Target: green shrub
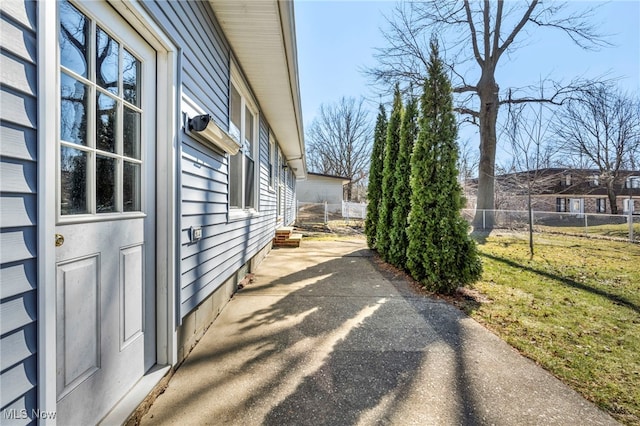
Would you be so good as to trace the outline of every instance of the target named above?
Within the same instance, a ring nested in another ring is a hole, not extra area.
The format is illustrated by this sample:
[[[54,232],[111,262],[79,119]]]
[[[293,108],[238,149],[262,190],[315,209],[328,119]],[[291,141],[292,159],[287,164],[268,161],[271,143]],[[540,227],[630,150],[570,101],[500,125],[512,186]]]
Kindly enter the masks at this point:
[[[398,156],[402,115],[402,100],[398,84],[396,84],[394,95],[393,107],[387,128],[387,134],[384,155],[382,186],[382,191],[376,237],[376,248],[382,257],[388,261],[388,253],[390,245],[390,233],[392,225],[392,217],[394,206],[393,195],[393,191],[395,184],[395,166]]]
[[[411,160],[411,207],[408,232],[407,267],[414,278],[419,281],[429,290],[440,293],[453,293],[457,287],[477,280],[483,271],[475,243],[468,235],[468,223],[459,215],[462,204],[462,192],[457,180],[458,172],[457,168],[458,148],[456,143],[457,127],[453,109],[451,85],[444,71],[443,64],[439,57],[437,42],[432,40],[428,72],[422,97],[420,129]]]
[[[418,109],[417,100],[411,97],[408,101],[403,114],[400,135],[400,141],[398,158],[395,165],[395,186],[393,192],[394,207],[392,217],[392,226],[390,234],[390,244],[388,256],[389,262],[400,268],[406,268],[406,253],[408,245],[407,230],[411,193],[410,189],[411,157],[415,140],[418,134]]]
[[[368,246],[373,249],[376,245],[376,237],[379,214],[380,202],[382,194],[382,183],[384,152],[384,147],[386,142],[387,124],[386,112],[382,103],[379,107],[379,111],[374,132],[374,138],[370,166],[368,190],[367,196],[368,200],[367,213],[365,223],[365,233],[367,240]]]

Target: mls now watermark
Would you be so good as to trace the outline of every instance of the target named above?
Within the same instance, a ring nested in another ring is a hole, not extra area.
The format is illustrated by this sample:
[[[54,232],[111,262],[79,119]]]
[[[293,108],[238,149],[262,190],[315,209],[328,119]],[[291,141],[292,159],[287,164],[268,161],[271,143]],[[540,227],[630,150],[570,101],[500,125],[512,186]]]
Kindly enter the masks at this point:
[[[6,409],[2,411],[2,415],[0,419],[10,420],[29,419],[55,419],[57,413],[54,411],[45,411],[37,409],[33,409],[29,410],[25,409]]]

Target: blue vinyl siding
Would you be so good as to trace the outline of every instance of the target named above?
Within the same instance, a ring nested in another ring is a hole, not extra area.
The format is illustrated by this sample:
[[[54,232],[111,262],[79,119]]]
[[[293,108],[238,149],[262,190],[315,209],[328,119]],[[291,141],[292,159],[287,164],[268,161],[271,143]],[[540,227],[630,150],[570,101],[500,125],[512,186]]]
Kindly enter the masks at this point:
[[[185,316],[272,240],[275,227],[275,193],[269,190],[269,126],[259,112],[259,158],[256,164],[258,174],[258,213],[249,217],[229,221],[228,194],[228,157],[213,149],[186,133],[181,133],[179,168],[180,234],[180,281],[179,286],[180,318]],[[146,2],[147,8],[168,33],[172,34],[182,51],[182,93],[201,108],[210,113],[223,129],[227,129],[229,120],[229,103],[231,50],[209,4],[205,2],[159,2]],[[190,227],[201,227],[203,237],[197,242],[190,242]]]
[[[2,46],[0,53],[0,170],[0,283],[0,410],[25,410],[30,417],[31,410],[37,408],[37,186],[37,80],[36,3],[18,0],[4,1],[0,2],[0,39]],[[31,424],[33,418],[16,420],[14,424]]]

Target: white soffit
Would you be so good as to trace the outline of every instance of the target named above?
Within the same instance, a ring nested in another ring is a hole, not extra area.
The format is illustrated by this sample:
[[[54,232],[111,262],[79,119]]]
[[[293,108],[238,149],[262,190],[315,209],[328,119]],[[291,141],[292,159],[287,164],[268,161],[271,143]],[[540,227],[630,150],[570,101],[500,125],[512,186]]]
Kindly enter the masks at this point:
[[[230,44],[235,56],[257,99],[265,116],[289,163],[298,178],[305,178],[306,170],[298,74],[293,1],[261,0],[209,0],[218,21]]]

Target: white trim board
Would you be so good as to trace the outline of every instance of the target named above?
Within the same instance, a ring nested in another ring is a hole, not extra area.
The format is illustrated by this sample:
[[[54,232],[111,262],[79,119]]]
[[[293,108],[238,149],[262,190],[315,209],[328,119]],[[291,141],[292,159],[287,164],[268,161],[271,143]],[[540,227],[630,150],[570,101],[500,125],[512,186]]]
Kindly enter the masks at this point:
[[[37,3],[38,17],[37,41],[38,45],[38,96],[37,100],[38,116],[38,232],[38,358],[38,408],[45,412],[55,412],[57,403],[56,382],[56,309],[55,234],[56,188],[49,183],[56,182],[56,162],[46,160],[56,158],[57,114],[57,73],[50,70],[57,69],[58,55],[57,36],[57,2],[42,1]],[[55,417],[48,419],[39,419],[39,424],[56,425]]]
[[[177,262],[179,235],[177,189],[179,144],[178,131],[181,127],[181,72],[180,63],[181,51],[174,41],[156,23],[143,5],[138,1],[116,0],[109,2],[126,20],[130,22],[157,52],[157,88],[156,101],[158,106],[165,105],[165,109],[156,111],[157,116],[156,183],[156,277],[157,355],[157,364],[175,365],[177,361],[177,335],[176,330],[177,306],[176,291],[178,268]]]

